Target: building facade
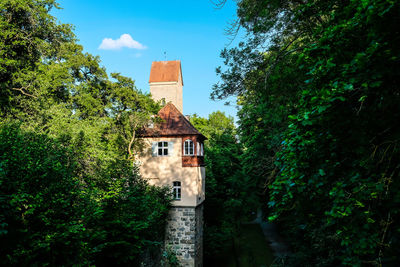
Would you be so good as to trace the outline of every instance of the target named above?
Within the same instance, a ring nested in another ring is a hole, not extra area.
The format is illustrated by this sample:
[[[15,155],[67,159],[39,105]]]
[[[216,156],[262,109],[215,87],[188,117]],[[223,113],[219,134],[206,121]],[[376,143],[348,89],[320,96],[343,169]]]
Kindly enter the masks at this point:
[[[165,245],[171,248],[176,254],[182,266],[202,266],[203,252],[203,202],[205,198],[204,139],[206,139],[189,121],[182,113],[182,94],[183,82],[180,61],[162,61],[152,63],[150,78],[150,91],[155,101],[163,100],[166,104],[158,113],[161,122],[150,125],[139,134],[145,143],[144,149],[139,156],[141,164],[140,171],[143,178],[148,179],[150,184],[160,186],[167,186],[171,188],[174,198],[169,214],[166,232]]]

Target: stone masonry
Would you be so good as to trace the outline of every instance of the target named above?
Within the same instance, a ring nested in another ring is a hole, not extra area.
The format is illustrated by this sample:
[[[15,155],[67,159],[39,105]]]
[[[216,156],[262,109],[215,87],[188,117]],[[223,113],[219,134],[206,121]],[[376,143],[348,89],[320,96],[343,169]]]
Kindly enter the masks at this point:
[[[176,254],[179,261],[182,266],[192,266],[199,267],[203,266],[203,203],[196,207],[182,207],[176,206],[171,208],[169,213],[166,232],[166,238],[165,242]]]

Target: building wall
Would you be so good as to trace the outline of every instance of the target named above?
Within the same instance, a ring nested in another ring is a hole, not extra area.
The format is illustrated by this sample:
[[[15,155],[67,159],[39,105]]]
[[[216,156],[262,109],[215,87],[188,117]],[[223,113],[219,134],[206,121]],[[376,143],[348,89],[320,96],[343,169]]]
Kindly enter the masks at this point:
[[[145,143],[143,152],[139,154],[139,160],[141,164],[140,171],[142,177],[148,180],[151,185],[164,186],[172,187],[174,181],[181,181],[181,200],[173,201],[172,205],[177,206],[189,206],[193,207],[203,202],[205,197],[204,191],[205,171],[205,167],[182,167],[182,138],[160,137],[155,138],[144,138]],[[152,152],[151,143],[161,141],[173,142],[173,148],[172,155],[152,157]]]
[[[196,207],[172,207],[169,213],[167,225],[165,242],[176,254],[179,261],[182,266],[192,266],[201,267],[203,263],[203,204]]]
[[[166,103],[171,102],[173,103],[178,110],[182,113],[183,113],[183,88],[182,81],[179,74],[179,80],[176,82],[154,82],[150,83],[150,90],[152,97],[155,101],[161,100],[163,98],[165,99]]]
[[[198,167],[199,175],[199,182],[197,186],[198,186],[198,190],[199,194],[197,200],[198,200],[197,205],[201,204],[205,199],[205,177],[206,179],[205,171],[205,167]]]

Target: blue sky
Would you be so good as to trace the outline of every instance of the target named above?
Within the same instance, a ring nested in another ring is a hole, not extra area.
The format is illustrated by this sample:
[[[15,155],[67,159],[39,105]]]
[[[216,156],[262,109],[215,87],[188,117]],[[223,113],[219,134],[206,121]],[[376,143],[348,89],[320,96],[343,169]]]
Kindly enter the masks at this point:
[[[211,101],[210,96],[212,85],[218,81],[215,71],[216,67],[223,64],[222,60],[219,56],[221,50],[228,44],[229,40],[224,31],[228,28],[228,23],[236,18],[236,8],[234,0],[228,1],[222,9],[216,9],[210,0],[173,0],[163,1],[155,0],[151,1],[121,0],[57,0],[63,9],[51,12],[60,22],[74,24],[76,34],[85,51],[99,56],[108,73],[117,72],[134,79],[138,88],[145,92],[149,91],[148,81],[152,61],[169,60],[181,60],[184,84],[183,103],[183,114],[196,114],[206,118],[209,113],[218,110],[224,111],[228,115],[235,116],[237,109],[233,106],[225,106],[223,101]],[[137,43],[130,48],[125,47],[115,50],[98,49],[104,38],[110,38],[115,41],[123,34],[129,34]]]

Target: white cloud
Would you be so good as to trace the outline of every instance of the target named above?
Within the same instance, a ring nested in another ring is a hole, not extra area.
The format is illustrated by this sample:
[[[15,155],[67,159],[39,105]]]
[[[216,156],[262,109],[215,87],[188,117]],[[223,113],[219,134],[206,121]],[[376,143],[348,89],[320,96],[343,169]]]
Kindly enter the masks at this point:
[[[103,39],[101,45],[100,43],[99,49],[108,50],[117,50],[122,48],[125,47],[133,49],[137,49],[141,50],[142,49],[146,49],[147,47],[135,40],[128,34],[122,34],[119,39],[114,40],[110,38],[105,38]]]

